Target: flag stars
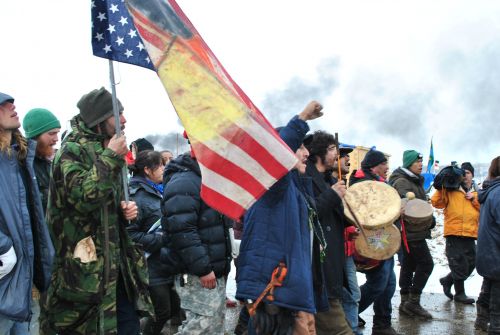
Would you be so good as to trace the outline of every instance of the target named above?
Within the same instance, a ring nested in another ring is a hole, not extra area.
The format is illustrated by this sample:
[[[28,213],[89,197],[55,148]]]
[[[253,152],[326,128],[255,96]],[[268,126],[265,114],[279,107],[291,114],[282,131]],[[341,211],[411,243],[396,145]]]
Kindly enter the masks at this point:
[[[99,41],[100,41],[104,39],[103,33],[96,33],[96,34],[95,38]]]
[[[119,21],[122,25],[123,26],[127,24],[128,24],[128,19],[125,17],[121,16],[121,19]]]
[[[118,37],[116,41],[116,42],[118,45],[119,46],[123,44],[124,44],[124,38],[119,36]]]
[[[126,49],[126,52],[124,54],[127,58],[132,57],[133,57],[133,53],[132,50]]]
[[[118,11],[119,11],[118,6],[114,4],[112,4],[110,8],[108,9],[114,13]]]
[[[95,8],[96,7],[95,2],[96,1],[91,1],[91,8]]]
[[[142,42],[139,42],[137,46],[136,46],[141,52],[144,48],[144,44],[143,46]]]
[[[130,29],[129,33],[127,34],[131,37],[129,38],[133,38],[137,36],[137,34],[136,30]]]
[[[116,25],[112,25],[110,24],[107,29],[110,33],[110,34],[116,31],[115,26]]]
[[[107,19],[106,16],[106,14],[104,13],[99,12],[98,17],[97,15],[97,19],[99,19],[102,23],[102,21]]]
[[[149,65],[150,61],[149,57],[146,57],[145,60]]]
[[[104,48],[103,49],[104,52],[107,53],[112,51],[111,46],[106,44]]]

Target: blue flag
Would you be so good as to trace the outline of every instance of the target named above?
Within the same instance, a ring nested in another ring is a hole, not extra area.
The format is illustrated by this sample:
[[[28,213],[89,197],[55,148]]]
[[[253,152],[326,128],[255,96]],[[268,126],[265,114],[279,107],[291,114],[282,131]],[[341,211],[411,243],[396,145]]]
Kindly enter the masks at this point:
[[[431,173],[432,167],[433,169],[434,161],[433,145],[433,141],[431,137],[431,142],[429,158],[427,166],[427,173]]]
[[[92,42],[93,54],[96,56],[131,64],[155,70],[154,66],[149,57],[141,38],[136,29],[133,21],[123,0],[91,0],[91,7],[92,29]]]

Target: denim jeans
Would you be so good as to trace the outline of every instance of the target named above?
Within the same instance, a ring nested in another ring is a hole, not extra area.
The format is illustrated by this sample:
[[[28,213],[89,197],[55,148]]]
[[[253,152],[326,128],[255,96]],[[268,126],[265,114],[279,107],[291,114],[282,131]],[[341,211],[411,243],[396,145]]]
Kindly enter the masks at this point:
[[[394,271],[394,258],[392,257],[389,259],[384,261],[382,265],[370,271],[366,272],[366,282],[360,287],[361,291],[361,299],[359,305],[359,314],[365,310],[373,303],[374,314],[373,321],[373,326],[377,328],[385,328],[391,326],[391,320],[392,308],[391,301],[396,288],[396,277]]]
[[[128,298],[121,274],[117,283],[117,289],[116,293],[117,299],[117,330],[118,334],[123,335],[140,335],[140,322],[138,314],[136,312],[134,305]]]
[[[0,335],[9,335],[9,333],[11,329],[14,324],[14,321],[11,320],[3,317],[0,317]]]
[[[347,283],[349,287],[349,291],[346,287],[343,287],[342,305],[344,310],[345,315],[350,324],[354,334],[362,334],[358,330],[358,312],[359,302],[361,297],[361,293],[360,289],[358,285],[356,273],[356,267],[352,256],[348,256],[345,261],[344,270],[347,279]]]

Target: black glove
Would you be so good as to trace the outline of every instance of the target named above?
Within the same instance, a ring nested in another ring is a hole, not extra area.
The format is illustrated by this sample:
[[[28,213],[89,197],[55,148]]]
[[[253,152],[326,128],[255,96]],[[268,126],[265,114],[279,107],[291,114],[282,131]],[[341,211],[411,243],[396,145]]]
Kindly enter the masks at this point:
[[[266,303],[261,303],[258,307],[255,314],[252,318],[252,323],[258,335],[292,335],[295,322],[296,312],[293,310]]]

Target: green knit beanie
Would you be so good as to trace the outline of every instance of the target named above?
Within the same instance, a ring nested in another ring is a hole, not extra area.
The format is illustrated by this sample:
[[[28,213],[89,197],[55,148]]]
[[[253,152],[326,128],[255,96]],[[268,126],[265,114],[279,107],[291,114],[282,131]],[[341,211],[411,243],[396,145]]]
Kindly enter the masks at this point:
[[[405,150],[403,154],[403,167],[405,168],[409,168],[414,162],[423,157],[420,153],[414,150]]]
[[[34,108],[29,111],[26,115],[23,120],[23,128],[25,132],[26,137],[30,139],[34,138],[41,134],[53,129],[61,128],[61,124],[54,114],[48,110],[43,108]]]
[[[99,89],[95,89],[88,93],[82,96],[77,105],[80,110],[80,115],[86,126],[91,128],[104,121],[113,115],[113,110],[112,95],[103,86]],[[118,109],[121,113],[124,109],[120,101],[117,99]]]

